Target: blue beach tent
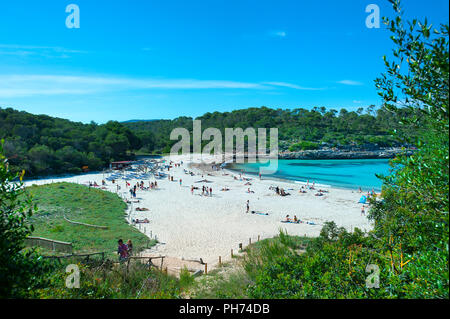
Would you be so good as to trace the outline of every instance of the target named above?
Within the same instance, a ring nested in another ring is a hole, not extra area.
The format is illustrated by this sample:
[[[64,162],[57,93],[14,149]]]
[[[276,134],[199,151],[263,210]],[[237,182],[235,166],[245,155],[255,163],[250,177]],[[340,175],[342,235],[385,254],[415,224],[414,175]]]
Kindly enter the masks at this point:
[[[367,197],[366,196],[362,196],[359,201],[359,203],[365,204],[367,200]]]

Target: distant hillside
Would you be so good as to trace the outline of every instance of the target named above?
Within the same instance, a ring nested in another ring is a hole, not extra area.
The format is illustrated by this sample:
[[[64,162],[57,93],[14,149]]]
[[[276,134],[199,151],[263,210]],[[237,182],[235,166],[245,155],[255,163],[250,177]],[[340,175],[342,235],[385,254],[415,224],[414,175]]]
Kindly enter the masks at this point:
[[[111,121],[103,125],[93,123],[85,124],[43,115],[35,115],[25,112],[20,112],[11,108],[0,109],[0,139],[4,139],[4,151],[14,171],[26,170],[26,177],[63,173],[80,173],[86,165],[89,170],[97,170],[108,166],[111,160],[118,160],[127,158],[130,151],[140,149],[143,145],[140,138],[129,129],[120,123]]]
[[[175,128],[182,127],[192,131],[193,117],[181,117],[171,120],[130,120],[122,123],[111,121],[103,125],[78,123],[45,115],[34,115],[9,108],[5,109],[0,108],[0,139],[5,139],[4,150],[13,170],[19,171],[26,169],[26,177],[41,175],[82,172],[87,166],[89,170],[98,170],[108,166],[110,161],[131,158],[133,154],[168,153],[175,142],[170,140],[170,133]],[[348,111],[344,109],[337,111],[324,108],[283,110],[262,107],[223,112],[207,113],[197,118],[202,121],[202,130],[211,127],[218,128],[224,137],[225,128],[279,128],[279,150],[286,151],[311,150],[332,147],[343,149],[371,149],[402,145],[391,134],[393,130],[397,130],[397,135],[411,135],[416,133],[399,126],[400,117],[383,109],[375,110],[371,107],[366,110]]]
[[[120,122],[123,123],[130,123],[143,122],[147,122],[158,121],[158,119],[140,120],[142,119],[133,119],[129,120]]]
[[[415,133],[399,126],[400,117],[384,109],[375,110],[372,105],[365,110],[361,108],[356,111],[348,111],[344,109],[336,110],[316,107],[310,110],[300,108],[296,109],[274,109],[266,107],[242,109],[229,112],[222,112],[207,113],[197,118],[202,121],[202,131],[209,127],[219,128],[224,136],[225,128],[278,128],[279,134],[279,144],[280,150],[297,151],[327,147],[372,149],[382,147],[398,146],[402,144],[392,137],[392,133],[395,129],[400,134],[410,135]],[[165,153],[169,152],[171,147],[176,141],[169,141],[170,132],[175,128],[181,127],[192,131],[193,117],[179,117],[173,120],[162,120],[131,122],[123,124],[134,132],[145,132],[152,135],[153,149]],[[410,111],[403,110],[405,116]]]

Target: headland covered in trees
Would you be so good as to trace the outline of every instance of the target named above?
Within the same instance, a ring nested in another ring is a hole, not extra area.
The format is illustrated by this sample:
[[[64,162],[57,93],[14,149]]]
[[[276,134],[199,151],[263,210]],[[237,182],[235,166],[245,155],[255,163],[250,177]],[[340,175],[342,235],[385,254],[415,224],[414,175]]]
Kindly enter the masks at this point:
[[[14,171],[26,170],[26,177],[100,170],[108,167],[111,161],[134,159],[135,154],[167,154],[176,141],[170,139],[170,132],[176,128],[185,128],[192,133],[194,119],[190,117],[179,117],[173,120],[131,121],[124,122],[110,121],[104,124],[73,122],[69,120],[43,115],[36,115],[10,108],[0,108],[0,139],[5,139],[4,151]],[[219,129],[223,133],[226,128],[278,128],[279,136],[279,156],[286,159],[379,158],[391,158],[400,151],[401,146],[412,147],[408,143],[392,136],[394,129],[398,136],[413,137],[415,132],[399,124],[400,118],[413,112],[407,109],[402,110],[402,114],[394,113],[381,108],[376,110],[371,106],[365,110],[361,108],[356,111],[327,109],[323,107],[309,110],[300,108],[294,109],[275,109],[266,107],[243,109],[230,112],[222,112],[207,113],[195,119],[201,120],[203,130],[210,127]]]

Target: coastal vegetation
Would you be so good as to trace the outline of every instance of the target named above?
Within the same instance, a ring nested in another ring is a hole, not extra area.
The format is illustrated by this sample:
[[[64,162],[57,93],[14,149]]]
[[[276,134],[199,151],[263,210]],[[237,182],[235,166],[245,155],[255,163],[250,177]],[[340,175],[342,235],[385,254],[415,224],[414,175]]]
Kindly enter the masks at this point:
[[[404,109],[397,113],[390,112],[383,108],[376,109],[372,106],[354,111],[349,111],[343,108],[339,111],[322,107],[316,107],[310,110],[301,108],[291,109],[275,109],[262,106],[258,108],[250,108],[225,112],[219,112],[207,113],[194,120],[201,120],[202,130],[210,127],[219,129],[224,137],[226,128],[278,128],[279,150],[284,151],[292,151],[316,149],[323,147],[351,148],[374,148],[398,146],[405,145],[405,142],[392,137],[394,130],[401,131],[402,135],[409,136],[416,134],[398,124],[402,116],[406,116],[415,111]],[[171,120],[136,121],[123,124],[137,134],[144,132],[150,133],[153,137],[153,151],[164,153],[169,153],[172,146],[175,142],[168,139],[172,130],[179,127],[192,132],[193,128],[193,118],[187,117],[181,117]],[[203,141],[204,145],[209,141]]]
[[[136,150],[142,147],[141,140],[129,129],[117,122],[111,121],[103,125],[97,125],[96,123],[84,124],[45,115],[35,115],[25,112],[20,112],[10,108],[0,109],[0,139],[4,139],[4,150],[13,172],[26,171],[26,177],[66,173],[81,173],[83,168],[95,171],[109,166],[109,161],[127,159],[130,151]]]
[[[78,253],[97,252],[104,251],[109,258],[117,258],[116,250],[118,236],[126,240],[130,239],[133,243],[135,252],[154,245],[155,241],[150,239],[135,228],[128,224],[125,219],[126,203],[116,194],[98,189],[72,183],[55,183],[39,186],[35,185],[26,188],[38,210],[28,219],[34,228],[32,235],[72,243],[74,251]],[[67,220],[93,225],[105,226],[106,228],[97,228],[71,223]]]
[[[122,264],[118,267],[114,267],[110,264],[104,263],[82,263],[73,261],[65,261],[63,265],[51,264],[53,272],[45,274],[41,280],[42,284],[36,287],[29,295],[30,298],[48,299],[46,298],[58,299],[134,299],[138,298],[145,299],[158,299],[179,298],[183,296],[185,286],[185,282],[167,274],[139,263],[132,264],[127,271],[126,264]],[[82,275],[80,282],[80,287],[76,289],[66,289],[65,282],[67,275],[64,267],[70,263],[76,263]]]
[[[98,170],[108,167],[110,161],[130,159],[136,154],[169,153],[172,146],[178,141],[169,139],[172,130],[179,127],[185,128],[192,133],[194,119],[189,117],[180,117],[173,120],[136,121],[120,123],[112,121],[99,125],[93,122],[89,124],[78,123],[45,115],[35,115],[8,108],[0,109],[0,138],[5,139],[4,150],[13,171],[18,172],[25,168],[27,178],[35,176],[68,173],[80,173],[86,170]],[[400,118],[409,117],[414,110],[402,109],[395,113],[382,108],[376,109],[371,105],[365,110],[361,108],[355,111],[348,111],[344,108],[339,111],[318,107],[308,110],[300,108],[283,110],[265,107],[244,109],[227,112],[207,113],[195,119],[202,121],[202,130],[211,127],[219,129],[224,137],[225,128],[279,128],[279,151],[315,150],[324,147],[346,149],[377,149],[381,147],[387,147],[408,145],[406,139],[397,139],[392,136],[394,131],[406,137],[415,136],[415,132],[399,124]],[[204,147],[209,141],[202,141]]]

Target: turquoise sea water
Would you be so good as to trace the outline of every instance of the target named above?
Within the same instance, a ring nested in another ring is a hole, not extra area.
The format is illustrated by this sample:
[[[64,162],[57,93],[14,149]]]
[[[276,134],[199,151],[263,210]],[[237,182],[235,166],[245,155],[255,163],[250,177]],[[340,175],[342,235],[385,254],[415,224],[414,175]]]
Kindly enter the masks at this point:
[[[382,181],[376,177],[375,174],[382,174],[387,175],[389,172],[388,160],[382,159],[363,159],[361,160],[278,160],[278,169],[276,173],[268,176],[270,177],[284,179],[301,182],[306,182],[308,179],[311,184],[314,180],[316,184],[318,184],[348,188],[356,188],[361,187],[366,191],[370,189],[381,190]],[[266,166],[269,164],[253,163],[234,163],[227,167],[233,170],[243,170],[248,173],[259,174],[259,166]]]

